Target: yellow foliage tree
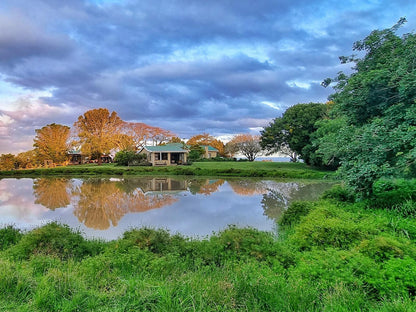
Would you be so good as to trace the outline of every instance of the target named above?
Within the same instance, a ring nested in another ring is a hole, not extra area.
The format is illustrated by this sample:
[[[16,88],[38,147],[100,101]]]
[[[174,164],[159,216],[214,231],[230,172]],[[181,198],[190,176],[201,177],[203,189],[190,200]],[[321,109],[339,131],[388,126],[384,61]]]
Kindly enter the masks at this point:
[[[57,124],[53,123],[36,130],[36,134],[33,145],[38,156],[40,160],[51,160],[55,163],[61,163],[67,160],[68,144],[70,133],[70,127]]]
[[[100,108],[87,111],[84,115],[79,116],[77,121],[73,124],[76,128],[78,136],[80,140],[82,152],[91,155],[96,153],[98,156],[98,164],[101,164],[101,155],[110,152],[112,149],[117,147],[118,139],[120,138],[123,122],[114,110],[110,115],[108,110],[104,108]]]

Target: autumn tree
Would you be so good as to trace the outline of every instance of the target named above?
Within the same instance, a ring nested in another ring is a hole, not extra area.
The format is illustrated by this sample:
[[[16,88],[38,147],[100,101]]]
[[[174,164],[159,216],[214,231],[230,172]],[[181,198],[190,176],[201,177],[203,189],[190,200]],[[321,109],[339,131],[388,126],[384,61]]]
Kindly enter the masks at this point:
[[[16,156],[16,163],[18,168],[24,168],[22,169],[28,168],[32,168],[38,166],[40,163],[38,156],[35,150],[34,149],[32,150],[20,153]]]
[[[124,124],[124,133],[132,138],[136,148],[138,148],[141,146],[149,144],[156,145],[160,145],[169,142],[169,140],[176,136],[168,130],[163,129],[158,127],[151,126],[144,123],[129,122]]]
[[[76,127],[78,136],[80,140],[82,153],[83,152],[89,155],[96,154],[100,156],[103,154],[108,153],[117,146],[117,140],[120,135],[123,122],[114,110],[110,115],[108,110],[104,108],[90,110],[78,117],[78,121],[73,124]],[[98,164],[101,164],[101,157],[98,157]]]
[[[260,136],[248,134],[239,134],[234,137],[228,144],[229,148],[239,152],[245,156],[250,161],[254,161],[257,156],[261,154],[262,150],[260,143]]]
[[[10,170],[15,169],[16,158],[15,157],[13,154],[4,154],[0,155],[0,170]]]
[[[192,146],[197,145],[201,146],[202,145],[208,145],[213,147],[217,149],[218,150],[220,155],[225,156],[224,148],[225,146],[223,142],[215,138],[207,133],[202,133],[204,134],[199,134],[192,137],[187,141],[187,144]]]
[[[34,144],[35,150],[40,160],[51,160],[55,163],[60,163],[64,162],[67,158],[68,146],[68,142],[70,134],[70,127],[53,123],[36,130],[36,135],[34,139]]]

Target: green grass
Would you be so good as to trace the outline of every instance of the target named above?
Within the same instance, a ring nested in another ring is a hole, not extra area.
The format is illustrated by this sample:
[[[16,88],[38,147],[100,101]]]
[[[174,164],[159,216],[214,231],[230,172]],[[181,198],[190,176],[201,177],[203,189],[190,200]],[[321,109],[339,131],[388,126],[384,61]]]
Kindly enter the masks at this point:
[[[103,175],[181,175],[231,177],[258,177],[281,178],[308,179],[316,179],[329,178],[334,176],[334,172],[320,170],[309,167],[302,163],[255,162],[196,162],[189,166],[150,167],[135,166],[131,167],[121,166],[117,166],[114,164],[104,164],[100,166],[95,164],[68,166],[63,167],[49,168],[6,171],[0,171],[0,177],[13,177],[28,176],[35,177],[39,176],[76,175],[80,176]]]
[[[294,203],[289,207],[287,218],[283,217],[278,238],[274,234],[250,229],[229,228],[208,238],[197,240],[170,234],[164,230],[136,229],[126,232],[122,238],[109,242],[86,240],[79,233],[71,231],[68,227],[53,223],[26,233],[9,227],[0,232],[2,236],[0,256],[0,311],[416,311],[416,220],[391,209],[368,209],[368,203],[339,202],[331,198],[310,203]]]

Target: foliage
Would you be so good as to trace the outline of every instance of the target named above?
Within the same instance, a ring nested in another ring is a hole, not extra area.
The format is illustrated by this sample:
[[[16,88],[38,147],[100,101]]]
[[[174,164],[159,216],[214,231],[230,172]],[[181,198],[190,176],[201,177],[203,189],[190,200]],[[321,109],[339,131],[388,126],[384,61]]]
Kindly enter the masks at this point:
[[[240,134],[233,137],[227,144],[229,151],[237,151],[244,155],[250,161],[254,161],[257,156],[261,154],[262,150],[260,144],[260,140],[259,136],[248,134]]]
[[[225,147],[223,142],[215,138],[207,133],[202,133],[204,134],[199,134],[192,137],[187,141],[187,145],[194,146],[198,146],[205,145],[210,146],[216,148],[219,152],[220,155],[225,156],[225,152],[224,149]]]
[[[330,189],[324,192],[322,196],[323,199],[333,199],[342,202],[353,202],[355,201],[355,197],[351,190],[351,189],[348,188],[344,186],[338,184],[336,185],[335,185]]]
[[[190,145],[188,157],[189,161],[193,162],[196,161],[201,160],[203,155],[204,155],[204,150],[200,145],[196,144],[197,145]]]
[[[55,224],[45,226],[26,233],[20,233],[20,238],[5,246],[0,256],[0,310],[18,311],[124,311],[128,310],[161,311],[414,311],[416,307],[415,296],[416,272],[415,219],[404,218],[386,210],[368,210],[358,203],[337,202],[332,199],[307,203],[309,212],[296,220],[292,227],[280,230],[279,236],[249,228],[230,227],[208,237],[193,239],[170,234],[165,230],[144,228],[131,230],[115,241],[101,242],[86,240],[66,227]],[[19,233],[9,227],[7,233]]]
[[[16,163],[18,168],[25,169],[36,167],[40,165],[40,162],[37,154],[35,150],[31,150],[29,151],[23,152],[16,155]]]
[[[313,204],[309,202],[303,201],[295,201],[297,202],[292,202],[284,213],[279,221],[279,225],[286,226],[294,225],[295,224],[299,222],[302,216],[306,216],[312,209],[313,208]]]
[[[123,125],[123,132],[129,137],[133,140],[134,147],[137,148],[146,144],[159,145],[167,143],[175,136],[173,133],[168,130],[163,129],[159,127],[150,126],[144,123],[124,122]]]
[[[1,154],[0,157],[0,170],[11,170],[16,168],[16,159],[14,155],[12,154]]]
[[[138,154],[137,152],[129,150],[124,150],[119,152],[115,154],[114,162],[118,164],[116,165],[123,166],[136,165],[145,164],[146,162],[146,155],[144,154]]]
[[[34,139],[34,144],[35,150],[38,155],[40,160],[51,160],[55,163],[61,163],[67,160],[68,156],[67,155],[69,147],[68,142],[70,134],[70,127],[53,123],[36,130],[36,135]]]
[[[416,92],[414,86],[416,75],[416,35],[411,33],[400,36],[396,35],[398,28],[406,21],[403,17],[396,25],[389,29],[373,31],[370,35],[354,44],[354,50],[366,53],[362,58],[350,57],[341,57],[341,62],[353,62],[353,71],[349,76],[341,72],[334,80],[328,79],[323,82],[325,86],[335,81],[335,92],[330,98],[335,102],[331,112],[332,120],[318,125],[322,128],[317,131],[314,143],[320,156],[327,162],[340,163],[339,173],[355,191],[360,197],[372,197],[373,183],[381,177],[416,177]]]
[[[271,153],[278,152],[282,152],[290,156],[292,161],[296,161],[298,155],[308,164],[321,165],[322,161],[316,158],[314,153],[316,149],[312,144],[311,140],[311,136],[317,129],[316,122],[322,119],[328,109],[327,105],[319,103],[309,103],[307,104],[297,104],[287,109],[282,116],[276,119],[261,131],[261,146]]]
[[[5,227],[0,229],[0,251],[10,247],[10,246],[14,245],[21,239],[22,235],[21,231],[9,225]]]
[[[100,108],[87,111],[82,115],[78,117],[78,121],[74,123],[81,143],[81,150],[85,153],[90,155],[95,152],[101,154],[108,154],[112,149],[116,147],[118,136],[121,132],[121,128],[123,124],[122,120],[119,117],[116,112],[109,113],[108,109]],[[101,156],[97,159],[101,165]]]

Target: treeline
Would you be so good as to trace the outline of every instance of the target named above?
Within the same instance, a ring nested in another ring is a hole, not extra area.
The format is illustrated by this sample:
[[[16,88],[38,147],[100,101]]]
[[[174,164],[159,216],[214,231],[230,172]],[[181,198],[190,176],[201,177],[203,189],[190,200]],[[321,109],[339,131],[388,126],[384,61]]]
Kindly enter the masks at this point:
[[[34,149],[17,155],[9,154],[0,154],[0,170],[5,170],[34,168],[51,164],[66,164],[69,158],[68,153],[72,151],[80,152],[91,160],[96,160],[101,163],[101,156],[122,151],[126,154],[136,152],[144,145],[160,145],[170,143],[178,143],[187,144],[190,148],[190,159],[196,160],[202,157],[204,152],[200,145],[208,145],[217,149],[221,157],[233,157],[235,153],[239,152],[246,156],[252,162],[261,151],[259,137],[248,134],[239,134],[226,144],[207,133],[195,135],[185,142],[170,131],[138,122],[128,122],[121,119],[116,112],[110,112],[105,108],[99,108],[90,110],[81,115],[71,128],[67,126],[53,123],[35,130]]]
[[[281,150],[286,151],[294,160],[300,156],[307,164],[337,170],[356,194],[365,197],[372,196],[374,183],[381,178],[414,178],[416,174],[416,39],[414,32],[398,36],[397,31],[406,20],[403,18],[391,28],[383,30],[376,30],[362,40],[354,43],[353,49],[363,56],[340,57],[341,63],[349,63],[353,65],[351,75],[341,72],[333,79],[324,79],[323,86],[333,86],[335,93],[330,96],[326,104],[317,103],[299,104],[289,108],[281,117],[277,118],[262,131],[261,145],[270,152]]]

